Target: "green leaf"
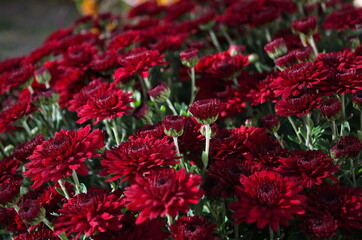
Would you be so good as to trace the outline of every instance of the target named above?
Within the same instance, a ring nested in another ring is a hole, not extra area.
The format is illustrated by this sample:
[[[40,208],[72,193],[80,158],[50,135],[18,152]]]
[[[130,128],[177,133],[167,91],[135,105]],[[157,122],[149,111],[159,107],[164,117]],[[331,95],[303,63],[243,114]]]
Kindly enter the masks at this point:
[[[360,140],[361,142],[362,140],[362,131],[360,130],[357,131],[357,136]]]
[[[80,189],[81,193],[87,193],[87,189],[85,185],[82,183],[80,185]]]
[[[57,188],[56,186],[55,190],[61,195],[65,197],[65,195],[62,189],[61,188]]]

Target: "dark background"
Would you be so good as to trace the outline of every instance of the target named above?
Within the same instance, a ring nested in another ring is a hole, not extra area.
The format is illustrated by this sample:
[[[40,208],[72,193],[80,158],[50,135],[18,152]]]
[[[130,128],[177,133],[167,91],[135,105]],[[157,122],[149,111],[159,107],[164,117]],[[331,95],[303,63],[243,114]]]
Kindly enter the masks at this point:
[[[67,27],[76,19],[80,16],[74,4],[73,0],[0,0],[0,61],[10,57],[25,55],[29,53],[34,49],[40,46],[45,38],[51,33],[60,28]]]

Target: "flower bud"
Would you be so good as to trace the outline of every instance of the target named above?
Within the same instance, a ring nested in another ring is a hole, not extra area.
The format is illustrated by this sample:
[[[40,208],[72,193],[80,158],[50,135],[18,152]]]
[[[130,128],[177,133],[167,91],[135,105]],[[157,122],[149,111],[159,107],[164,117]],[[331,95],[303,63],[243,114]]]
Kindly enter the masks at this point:
[[[284,55],[288,52],[286,44],[284,39],[282,38],[278,38],[268,43],[264,46],[264,50],[266,51],[270,58],[274,59],[280,57]]]
[[[3,208],[8,208],[14,206],[19,201],[20,197],[20,189],[21,181],[12,181],[8,182],[0,183],[0,207]]]
[[[35,106],[39,107],[43,105],[51,105],[57,102],[59,98],[59,94],[52,89],[46,89],[48,90],[35,92],[32,96],[32,102]]]
[[[292,28],[292,31],[299,34],[303,34],[309,36],[311,36],[315,34],[317,30],[317,17],[313,16],[314,17],[304,17],[299,19],[295,21],[291,24]]]
[[[183,51],[180,54],[181,61],[183,65],[190,68],[195,66],[198,64],[199,60],[198,56],[199,50],[194,48],[190,48],[190,49]]]
[[[26,222],[31,225],[36,225],[41,222],[44,218],[46,213],[45,209],[38,203],[35,200],[27,199],[21,205],[19,212],[20,217]]]
[[[294,51],[294,54],[298,62],[304,62],[308,61],[313,62],[315,60],[316,56],[313,50],[310,46],[308,46],[304,48],[300,48]]]
[[[330,99],[325,99],[325,100],[321,102],[320,109],[320,111],[323,117],[330,121],[333,121],[337,119],[341,114],[341,109],[342,105],[339,99],[337,98],[328,98]]]
[[[341,137],[338,143],[331,148],[331,152],[330,153],[331,157],[339,162],[339,163],[347,159],[357,157],[361,149],[362,145],[358,137],[352,136],[344,136],[346,137]]]
[[[136,119],[140,119],[147,122],[148,121],[152,118],[153,114],[153,113],[146,104],[142,103],[142,104],[135,109],[134,108],[133,115]]]
[[[157,103],[164,103],[169,97],[171,93],[170,89],[165,82],[161,81],[159,85],[152,89],[148,91],[149,96],[154,99]]]
[[[273,133],[277,132],[279,130],[280,124],[279,120],[277,116],[278,115],[272,114],[268,114],[261,119],[263,126],[268,132]]]
[[[44,84],[50,82],[51,78],[51,75],[47,68],[44,67],[39,69],[34,72],[35,77],[38,82]]]
[[[359,90],[354,93],[352,95],[353,106],[357,109],[360,110],[362,110],[362,90]]]
[[[203,99],[205,100],[200,100],[196,101],[188,108],[189,110],[199,123],[205,125],[213,123],[216,121],[219,115],[223,109],[224,104],[219,100],[217,99]]]
[[[296,64],[297,60],[294,52],[289,52],[289,53],[283,56],[278,58],[274,61],[276,65],[282,69],[285,69],[290,67],[295,64]]]
[[[171,116],[166,116],[163,120],[162,124],[164,128],[164,132],[167,136],[174,137],[178,137],[182,135],[184,131],[185,118],[181,116],[173,115],[169,115]]]

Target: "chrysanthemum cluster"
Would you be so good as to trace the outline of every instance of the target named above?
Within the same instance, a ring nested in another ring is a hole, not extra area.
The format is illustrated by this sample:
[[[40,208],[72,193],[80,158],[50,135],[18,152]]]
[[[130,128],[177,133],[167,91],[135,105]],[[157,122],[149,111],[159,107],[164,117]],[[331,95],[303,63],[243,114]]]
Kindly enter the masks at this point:
[[[359,239],[362,234],[362,100],[362,46],[359,39],[362,20],[362,9],[340,0],[326,1],[300,1],[284,0],[156,1],[150,0],[132,7],[127,14],[102,13],[81,17],[70,26],[52,33],[41,46],[27,55],[0,61],[0,238],[20,240],[46,239],[145,240],[281,239]]]

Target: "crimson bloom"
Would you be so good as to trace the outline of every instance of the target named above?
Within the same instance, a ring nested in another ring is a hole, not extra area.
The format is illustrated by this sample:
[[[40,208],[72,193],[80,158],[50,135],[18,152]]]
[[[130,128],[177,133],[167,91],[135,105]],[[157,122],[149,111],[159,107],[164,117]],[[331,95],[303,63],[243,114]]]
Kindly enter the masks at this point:
[[[338,180],[335,176],[331,175],[339,170],[339,166],[333,165],[333,160],[327,156],[329,155],[324,153],[320,150],[310,151],[298,150],[300,151],[295,150],[288,158],[282,158],[279,160],[281,164],[277,170],[284,176],[286,176],[296,180],[302,185],[308,188],[311,188],[313,184],[318,185],[322,184],[322,179],[329,178],[338,183]]]
[[[319,108],[319,103],[321,99],[318,95],[315,94],[305,93],[297,97],[295,97],[289,98],[285,100],[281,100],[277,101],[277,103],[275,107],[277,111],[276,115],[285,116],[290,116],[295,115],[298,117],[308,114],[315,108]]]
[[[126,188],[125,195],[126,206],[132,211],[141,211],[136,221],[136,224],[143,223],[149,216],[149,219],[153,219],[159,216],[164,217],[167,215],[174,217],[181,212],[186,213],[189,209],[189,204],[196,204],[203,194],[203,191],[198,188],[201,183],[201,175],[186,174],[185,169],[177,171],[174,169],[160,169],[162,170],[154,171],[149,175],[145,177],[137,177],[134,184]]]
[[[114,240],[124,239],[131,240],[164,240],[170,235],[162,230],[166,224],[163,220],[159,219],[147,220],[140,224],[136,224],[136,219],[133,214],[125,214],[121,220],[122,228],[118,231],[109,231],[95,235],[92,239],[99,240],[105,240],[103,239]]]
[[[318,66],[313,63],[309,62],[305,62],[296,64],[289,68],[283,71],[277,76],[272,85],[275,89],[276,97],[281,95],[283,99],[285,99],[291,96],[296,96],[302,92],[306,88],[313,88],[313,86],[327,78],[327,71],[322,69],[318,68]]]
[[[65,130],[63,129],[56,133],[55,132],[54,138],[51,138],[37,146],[32,155],[28,159],[31,161],[24,166],[28,169],[24,174],[25,176],[30,177],[33,182],[32,188],[37,188],[45,182],[50,181],[56,182],[62,178],[68,177],[72,175],[72,170],[76,170],[80,175],[87,175],[88,171],[84,161],[90,158],[99,156],[101,155],[95,152],[104,146],[104,136],[102,131],[98,129],[92,132],[89,124],[85,128],[81,128],[76,131],[74,130]]]
[[[196,101],[191,105],[189,106],[189,110],[197,120],[199,123],[204,124],[210,124],[216,121],[219,115],[223,109],[224,105],[220,100],[216,99],[203,99],[205,100],[200,100]]]
[[[30,140],[24,143],[22,143],[15,147],[13,154],[13,157],[23,162],[25,162],[28,157],[32,154],[35,149],[37,145],[41,144],[44,140],[44,135],[41,133],[38,134],[38,135],[34,137]]]
[[[240,181],[243,186],[237,186],[237,195],[239,200],[229,205],[229,207],[234,213],[232,217],[235,219],[235,224],[239,224],[243,222],[251,223],[256,222],[258,228],[263,228],[268,225],[275,231],[279,228],[279,224],[286,226],[288,225],[288,220],[292,219],[294,214],[304,214],[304,210],[302,206],[306,198],[302,195],[298,194],[304,189],[301,186],[287,178],[283,178],[277,173],[269,171],[255,172],[251,177],[240,176]]]
[[[124,207],[124,202],[120,192],[117,191],[110,194],[102,189],[91,189],[87,194],[81,193],[70,199],[64,204],[63,208],[59,210],[60,216],[56,219],[55,228],[55,234],[60,234],[67,231],[68,236],[72,233],[77,233],[74,239],[78,239],[81,234],[84,234],[89,237],[98,232],[113,231],[119,230],[122,225],[120,221],[123,216],[122,210]]]
[[[134,100],[131,97],[132,93],[127,93],[120,89],[116,88],[110,89],[105,88],[101,88],[93,94],[88,100],[86,104],[79,110],[78,115],[80,118],[76,123],[83,123],[91,119],[95,119],[93,125],[105,119],[113,119],[124,115],[129,113],[128,111],[133,109],[128,104]]]
[[[213,235],[216,229],[216,225],[208,222],[207,223],[206,219],[195,215],[191,217],[183,216],[180,218],[176,220],[174,224],[170,226],[170,230],[172,234],[172,237],[176,240],[192,239],[205,240],[212,240],[217,238],[212,236]]]
[[[101,164],[104,169],[100,174],[103,176],[111,175],[112,177],[106,181],[113,181],[122,177],[125,177],[123,181],[129,178],[133,178],[138,174],[149,174],[152,169],[160,169],[164,166],[176,165],[178,162],[177,152],[173,144],[169,141],[167,137],[160,139],[150,136],[146,136],[143,138],[139,138],[122,143],[117,147],[105,151]]]
[[[123,81],[127,79],[136,73],[140,74],[144,78],[148,78],[149,74],[148,70],[152,67],[158,65],[165,65],[169,63],[163,61],[165,55],[160,55],[157,50],[138,50],[127,54],[121,58],[120,57],[119,63],[121,67],[115,70],[114,77],[115,81]]]

